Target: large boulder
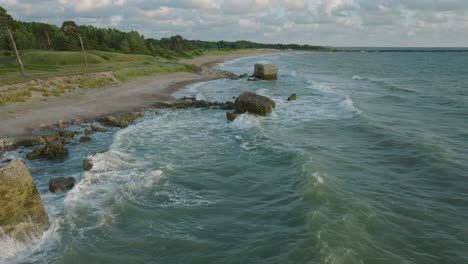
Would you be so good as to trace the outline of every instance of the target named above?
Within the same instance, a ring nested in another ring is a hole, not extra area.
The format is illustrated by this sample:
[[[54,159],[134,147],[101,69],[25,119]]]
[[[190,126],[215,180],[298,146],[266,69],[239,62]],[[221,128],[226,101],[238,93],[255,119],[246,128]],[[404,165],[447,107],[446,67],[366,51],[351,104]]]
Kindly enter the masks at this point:
[[[58,191],[66,191],[70,190],[75,186],[76,180],[72,177],[61,177],[59,178],[54,178],[49,180],[49,191],[54,193]]]
[[[271,114],[276,105],[276,103],[272,100],[267,97],[259,95],[254,93],[249,92],[245,92],[235,99],[234,108],[236,113],[245,113],[247,112],[263,116],[267,116]]]
[[[42,232],[48,229],[49,225],[47,215],[43,208],[41,198],[37,190],[32,177],[22,161],[15,160],[0,168],[0,226],[5,234],[18,240],[25,241],[33,237],[40,236]]]
[[[254,77],[259,79],[266,80],[277,80],[278,72],[278,68],[276,65],[270,64],[255,64],[254,71]]]

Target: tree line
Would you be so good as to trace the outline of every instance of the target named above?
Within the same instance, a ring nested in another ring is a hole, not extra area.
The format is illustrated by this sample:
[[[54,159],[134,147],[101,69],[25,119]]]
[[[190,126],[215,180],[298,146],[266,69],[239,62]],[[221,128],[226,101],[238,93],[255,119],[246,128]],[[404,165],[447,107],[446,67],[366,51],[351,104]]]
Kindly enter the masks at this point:
[[[147,39],[136,31],[125,32],[110,28],[99,28],[88,25],[78,25],[72,21],[64,21],[61,27],[45,23],[17,21],[10,16],[6,10],[0,6],[0,51],[4,51],[5,56],[14,50],[21,68],[22,64],[18,50],[29,50],[33,49],[63,51],[82,51],[84,64],[87,65],[85,50],[94,50],[132,54],[143,54],[168,58],[185,57],[200,55],[206,50],[220,49],[225,50],[248,49],[281,49],[330,51],[330,48],[319,46],[288,44],[262,44],[244,40],[232,42],[228,41],[212,41],[188,40],[179,35],[167,38],[155,39],[151,38]]]

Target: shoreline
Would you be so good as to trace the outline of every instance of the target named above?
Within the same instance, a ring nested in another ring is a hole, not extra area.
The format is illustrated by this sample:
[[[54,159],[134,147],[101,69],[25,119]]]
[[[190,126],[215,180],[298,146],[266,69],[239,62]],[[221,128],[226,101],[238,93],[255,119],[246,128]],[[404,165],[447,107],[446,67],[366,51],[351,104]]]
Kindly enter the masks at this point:
[[[90,90],[81,90],[56,97],[50,97],[47,101],[34,99],[19,103],[10,103],[0,106],[0,118],[2,124],[0,128],[0,153],[6,150],[10,146],[15,144],[18,138],[38,136],[40,131],[49,128],[55,124],[70,124],[82,122],[89,122],[105,115],[140,111],[155,102],[174,102],[173,93],[191,84],[222,78],[218,75],[205,75],[182,72],[145,77],[118,84]],[[257,50],[245,52],[237,52],[215,55],[207,55],[191,59],[179,61],[185,64],[193,64],[198,66],[211,68],[220,63],[237,58],[262,55],[276,54],[288,52],[279,50]]]

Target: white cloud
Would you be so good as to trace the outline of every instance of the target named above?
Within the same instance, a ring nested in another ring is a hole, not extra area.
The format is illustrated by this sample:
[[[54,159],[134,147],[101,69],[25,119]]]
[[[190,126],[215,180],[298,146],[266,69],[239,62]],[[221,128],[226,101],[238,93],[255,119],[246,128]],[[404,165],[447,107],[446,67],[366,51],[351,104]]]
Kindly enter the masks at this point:
[[[76,11],[80,12],[95,11],[109,6],[112,5],[112,1],[110,0],[98,0],[100,1],[92,0],[81,0],[76,4],[75,9]]]
[[[59,25],[65,20],[73,20],[80,24],[91,24],[104,27],[115,27],[122,30],[137,30],[149,37],[159,38],[163,35],[178,34],[197,39],[218,40],[223,39],[230,40],[245,39],[261,42],[295,42],[303,44],[317,44],[342,46],[351,45],[406,45],[409,37],[416,43],[430,45],[434,43],[449,46],[466,46],[468,33],[468,0],[132,0],[0,0],[0,5],[4,7],[18,20],[47,22]]]

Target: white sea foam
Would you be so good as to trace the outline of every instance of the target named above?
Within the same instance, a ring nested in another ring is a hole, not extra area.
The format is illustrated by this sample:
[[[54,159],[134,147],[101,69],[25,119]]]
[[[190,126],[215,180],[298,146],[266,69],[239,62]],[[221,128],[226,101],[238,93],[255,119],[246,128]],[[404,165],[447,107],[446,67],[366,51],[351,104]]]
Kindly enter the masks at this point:
[[[172,94],[175,98],[190,97],[196,97],[197,100],[205,100],[205,99],[202,93],[200,93],[199,88],[207,84],[209,82],[197,82],[199,83],[195,83],[188,85],[183,89],[181,89],[177,91]]]
[[[249,151],[254,149],[257,147],[255,146],[251,146],[251,143],[249,142],[245,142],[241,144],[240,147],[245,150]]]
[[[322,176],[319,172],[315,172],[317,173],[313,173],[313,177],[316,179],[318,184],[323,184],[324,182],[324,180]]]
[[[7,263],[8,258],[14,257],[17,253],[26,249],[28,245],[25,243],[23,243],[12,238],[5,234],[2,228],[0,226],[0,263]]]
[[[159,204],[159,206],[164,207],[170,207],[181,208],[194,207],[207,206],[216,202],[204,199],[201,195],[200,197],[196,192],[186,189],[177,188],[169,191],[165,190],[159,190],[154,192],[154,196],[159,197],[163,197],[167,200]]]
[[[352,112],[355,112],[360,114],[362,112],[357,108],[355,107],[354,103],[351,98],[347,96],[345,100],[341,101],[339,105],[343,108],[348,110]]]
[[[231,124],[232,126],[239,129],[246,129],[257,128],[261,127],[259,118],[253,115],[247,114],[240,114]]]
[[[127,154],[116,150],[112,150],[107,152],[102,153],[98,153],[89,157],[93,164],[92,171],[107,171],[127,168],[139,166],[140,167],[146,164],[138,161]]]
[[[354,80],[364,80],[365,78],[358,75],[355,75],[351,78]]]

